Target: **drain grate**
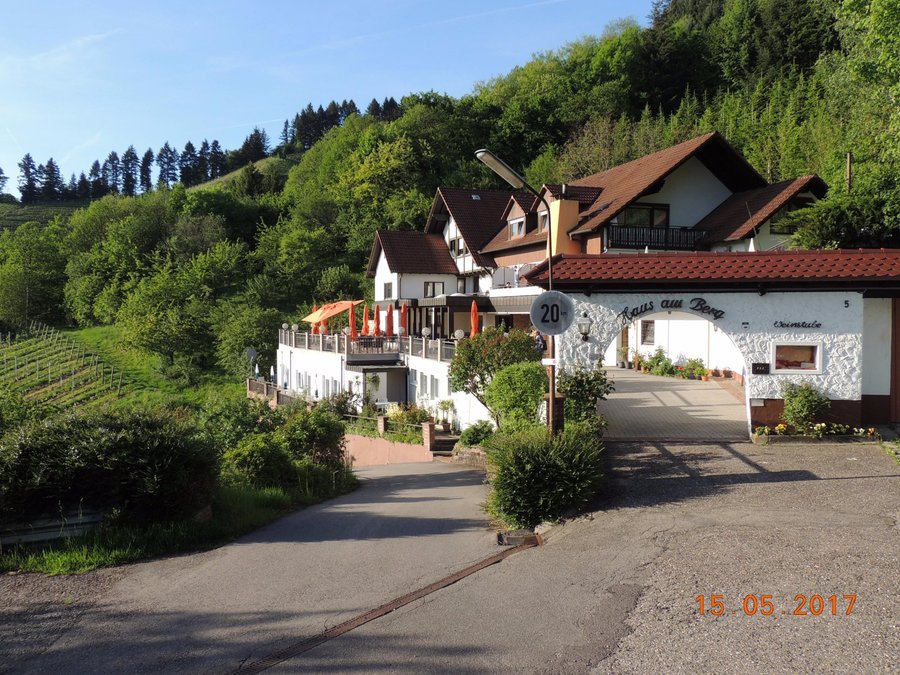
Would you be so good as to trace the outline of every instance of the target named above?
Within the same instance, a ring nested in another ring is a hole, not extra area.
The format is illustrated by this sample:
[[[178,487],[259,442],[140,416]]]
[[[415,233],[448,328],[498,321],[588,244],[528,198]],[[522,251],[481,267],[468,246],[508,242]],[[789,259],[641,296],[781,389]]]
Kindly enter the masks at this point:
[[[232,671],[232,675],[244,675],[261,672],[287,660],[306,652],[322,644],[443,588],[447,587],[485,568],[493,565],[516,553],[537,546],[536,541],[516,546],[482,560],[436,582],[393,600],[374,609],[343,622],[317,635],[297,642],[239,669]]]

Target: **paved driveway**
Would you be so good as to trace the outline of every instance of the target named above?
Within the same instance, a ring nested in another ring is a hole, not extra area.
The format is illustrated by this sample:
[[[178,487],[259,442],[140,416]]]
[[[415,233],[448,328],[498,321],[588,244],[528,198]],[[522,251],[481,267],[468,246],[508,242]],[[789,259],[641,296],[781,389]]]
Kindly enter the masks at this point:
[[[607,374],[615,383],[615,390],[606,401],[600,402],[598,410],[609,422],[607,438],[611,440],[705,440],[748,441],[748,429],[742,391],[733,381],[718,382],[714,381],[707,382],[649,375],[631,369],[607,368]]]

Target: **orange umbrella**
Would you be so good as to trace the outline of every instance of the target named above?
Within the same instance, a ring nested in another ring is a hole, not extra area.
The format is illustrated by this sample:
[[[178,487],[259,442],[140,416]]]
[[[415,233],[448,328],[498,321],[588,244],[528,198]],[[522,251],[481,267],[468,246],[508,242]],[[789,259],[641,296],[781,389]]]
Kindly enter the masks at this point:
[[[349,336],[351,341],[356,341],[358,338],[358,336],[355,318],[355,310],[352,304],[349,309],[349,319],[350,332]]]
[[[386,315],[386,322],[385,335],[388,337],[392,337],[394,332],[393,319],[394,311],[393,307],[388,307]]]
[[[400,326],[402,329],[402,335],[409,335],[408,324],[408,307],[406,303],[401,306],[400,319]]]
[[[473,337],[478,334],[479,316],[478,309],[475,300],[473,300],[471,306],[470,316],[471,322],[471,326],[470,337]]]
[[[361,335],[365,336],[369,336],[369,309],[367,304],[364,306]]]
[[[328,334],[328,324],[326,319],[322,319],[320,326],[320,332],[324,335]]]
[[[373,335],[376,337],[381,336],[380,323],[380,314],[376,304],[374,311],[374,326]]]
[[[311,329],[311,333],[314,334],[318,334],[319,330],[318,329],[318,324],[314,323],[313,322]],[[314,304],[313,308],[313,312],[316,312],[318,308],[316,304]]]

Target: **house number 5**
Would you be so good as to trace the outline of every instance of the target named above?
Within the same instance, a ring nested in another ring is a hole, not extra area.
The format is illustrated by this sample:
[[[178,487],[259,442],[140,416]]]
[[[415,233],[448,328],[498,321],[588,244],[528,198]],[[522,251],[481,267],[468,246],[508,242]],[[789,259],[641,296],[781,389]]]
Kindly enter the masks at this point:
[[[845,308],[849,308],[850,305],[849,300],[844,300],[844,306]]]

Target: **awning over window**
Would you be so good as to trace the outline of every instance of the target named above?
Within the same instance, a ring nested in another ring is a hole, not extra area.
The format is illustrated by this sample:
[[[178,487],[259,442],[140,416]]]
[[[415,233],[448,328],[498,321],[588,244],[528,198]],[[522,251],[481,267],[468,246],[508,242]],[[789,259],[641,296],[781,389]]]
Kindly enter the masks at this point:
[[[351,307],[362,303],[362,300],[356,301],[347,300],[326,304],[302,319],[302,321],[315,324],[328,319],[350,309]]]

